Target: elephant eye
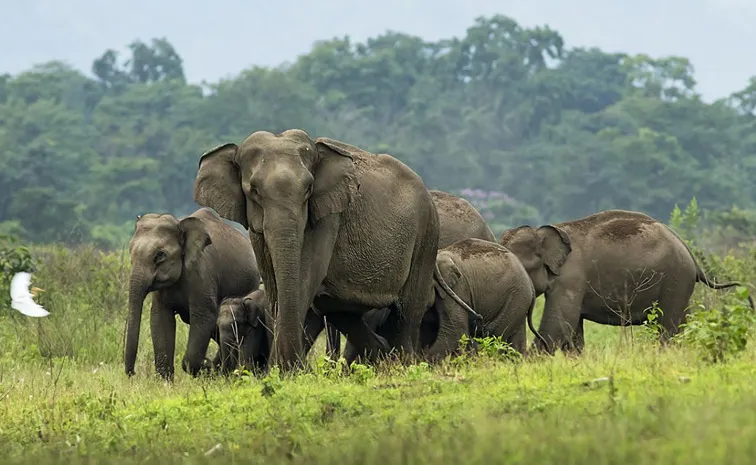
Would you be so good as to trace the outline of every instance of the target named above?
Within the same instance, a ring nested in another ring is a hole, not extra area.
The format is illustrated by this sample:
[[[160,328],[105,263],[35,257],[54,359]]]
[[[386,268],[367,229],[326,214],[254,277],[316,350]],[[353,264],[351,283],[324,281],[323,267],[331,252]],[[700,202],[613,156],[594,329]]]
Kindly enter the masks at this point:
[[[250,185],[249,190],[251,200],[258,202],[260,201],[261,197],[258,187],[254,185]]]
[[[162,261],[166,258],[166,255],[164,251],[160,250],[155,254],[154,261],[156,263],[158,263]]]

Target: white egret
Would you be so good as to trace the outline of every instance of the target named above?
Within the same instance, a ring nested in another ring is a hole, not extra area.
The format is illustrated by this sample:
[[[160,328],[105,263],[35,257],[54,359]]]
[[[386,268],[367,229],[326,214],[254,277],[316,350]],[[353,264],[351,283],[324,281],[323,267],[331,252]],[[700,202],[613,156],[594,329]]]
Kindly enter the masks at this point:
[[[40,292],[44,290],[36,287],[30,289],[31,279],[31,274],[26,272],[18,272],[12,279],[10,288],[11,300],[12,298],[11,307],[25,315],[33,317],[44,317],[50,314],[43,307],[36,303],[33,299]]]

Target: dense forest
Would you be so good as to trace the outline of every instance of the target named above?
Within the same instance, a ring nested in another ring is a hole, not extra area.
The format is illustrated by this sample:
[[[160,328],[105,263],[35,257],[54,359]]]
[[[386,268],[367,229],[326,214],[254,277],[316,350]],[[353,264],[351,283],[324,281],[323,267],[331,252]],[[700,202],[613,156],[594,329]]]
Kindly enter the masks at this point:
[[[22,74],[0,76],[0,234],[11,233],[33,242],[94,243],[107,248],[121,248],[131,235],[136,214],[165,211],[181,216],[194,210],[192,187],[200,154],[219,143],[240,140],[255,130],[306,129],[311,135],[335,137],[374,152],[393,154],[418,172],[430,188],[456,193],[468,198],[484,213],[497,233],[507,226],[565,220],[611,207],[640,210],[666,221],[676,203],[685,206],[694,196],[710,222],[727,225],[743,238],[756,233],[756,78],[726,99],[706,104],[697,93],[693,68],[685,57],[657,58],[567,47],[564,37],[548,27],[524,28],[505,15],[478,19],[463,37],[431,42],[393,31],[358,44],[345,37],[315,43],[310,53],[275,68],[254,67],[221,82],[198,85],[185,82],[180,53],[165,39],[132,42],[129,57],[109,49],[92,61],[91,77],[60,62],[43,63]]]

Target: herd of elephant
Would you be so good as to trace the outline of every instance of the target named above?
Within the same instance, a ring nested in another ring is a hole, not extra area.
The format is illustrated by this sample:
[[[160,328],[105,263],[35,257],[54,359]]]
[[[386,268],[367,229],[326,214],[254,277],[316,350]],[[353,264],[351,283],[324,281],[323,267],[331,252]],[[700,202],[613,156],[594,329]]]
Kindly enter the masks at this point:
[[[173,380],[177,314],[190,327],[182,369],[194,377],[205,368],[227,372],[239,367],[264,370],[275,365],[286,371],[301,367],[316,338],[325,329],[328,356],[341,357],[341,333],[347,338],[343,355],[348,365],[358,359],[367,363],[395,353],[403,359],[436,361],[460,351],[460,339],[499,336],[525,355],[527,327],[536,335],[531,351],[583,351],[583,320],[609,325],[641,325],[655,301],[661,308],[662,342],[680,331],[696,281],[718,290],[741,284],[737,282],[715,284],[708,280],[684,242],[666,225],[638,211],[610,210],[566,222],[535,227],[522,226],[503,232],[498,241],[480,213],[467,200],[427,188],[419,175],[392,155],[370,153],[343,142],[324,137],[313,139],[303,130],[293,129],[276,134],[259,130],[239,144],[225,143],[202,154],[194,187],[194,199],[202,208],[181,220],[167,213],[138,215],[130,248],[131,267],[128,323],[124,356],[126,374],[134,374],[144,299],[152,292],[150,327],[157,373]],[[537,296],[545,295],[544,313],[537,331],[531,316]],[[211,338],[220,347],[213,361],[205,359]],[[237,222],[248,231],[248,237],[222,220]]]

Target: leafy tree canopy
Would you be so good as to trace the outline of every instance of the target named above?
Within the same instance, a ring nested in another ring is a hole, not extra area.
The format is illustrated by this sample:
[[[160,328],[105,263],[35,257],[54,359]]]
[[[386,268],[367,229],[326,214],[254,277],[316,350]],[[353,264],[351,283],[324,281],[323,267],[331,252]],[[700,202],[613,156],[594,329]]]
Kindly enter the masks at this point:
[[[497,232],[510,226],[565,220],[609,208],[638,209],[665,221],[676,204],[686,205],[693,196],[712,219],[744,233],[756,230],[756,123],[756,77],[726,99],[709,104],[700,100],[692,67],[684,57],[651,57],[568,47],[561,34],[547,27],[526,28],[504,15],[477,19],[463,37],[431,42],[393,31],[357,44],[347,37],[321,41],[292,64],[275,68],[255,67],[204,88],[186,81],[180,55],[165,38],[132,42],[128,58],[109,49],[93,61],[91,78],[59,62],[44,63],[16,76],[0,75],[0,233],[20,234],[32,242],[97,243],[104,247],[120,247],[129,239],[136,214],[162,211],[184,216],[197,208],[190,195],[200,153],[221,142],[238,141],[255,130],[281,131],[295,126],[318,136],[335,137],[372,151],[393,154],[419,173],[429,187],[463,195],[479,207]]]

